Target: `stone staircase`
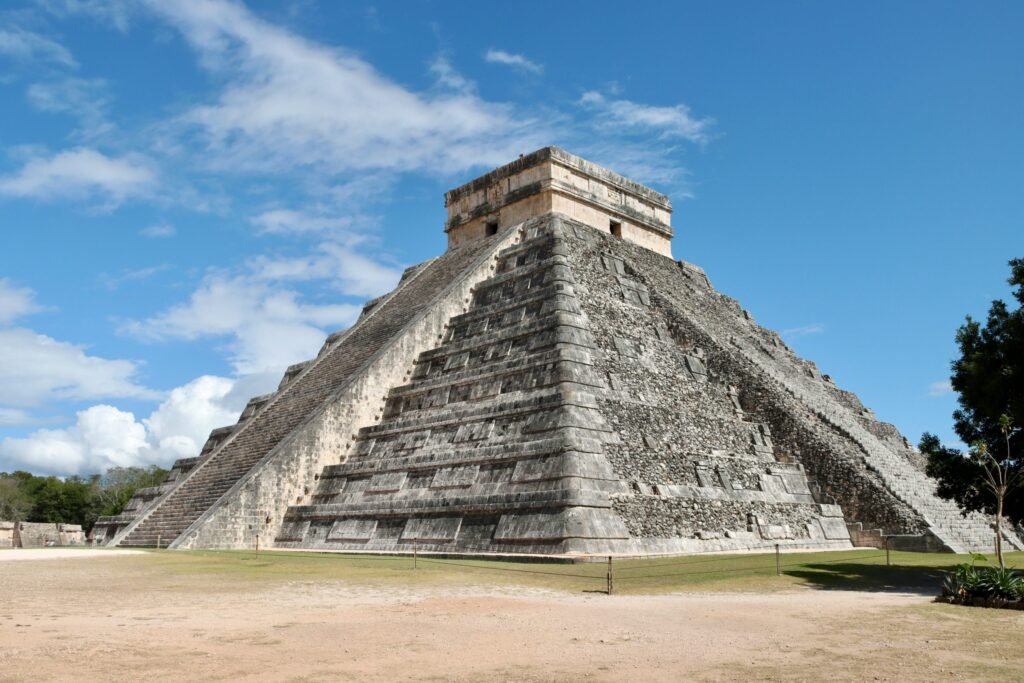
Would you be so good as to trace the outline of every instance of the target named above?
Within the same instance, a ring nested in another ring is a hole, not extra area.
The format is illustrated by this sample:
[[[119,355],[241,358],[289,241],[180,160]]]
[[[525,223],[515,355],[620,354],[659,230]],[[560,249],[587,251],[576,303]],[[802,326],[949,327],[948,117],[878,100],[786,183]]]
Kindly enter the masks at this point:
[[[185,477],[200,461],[201,457],[191,457],[176,460],[162,483],[158,486],[137,489],[120,514],[111,516],[102,516],[97,519],[90,534],[91,543],[106,545],[117,535],[118,531],[124,529],[154,506],[162,496],[174,488],[177,481]]]
[[[390,389],[380,423],[361,428],[346,462],[324,467],[310,503],[290,506],[275,547],[388,551],[416,546],[421,549],[502,552],[563,552],[571,545],[627,536],[626,528],[610,512],[611,504],[603,488],[619,487],[599,451],[609,431],[596,409],[591,391],[601,382],[590,373],[592,343],[575,297],[562,233],[535,221],[520,228],[515,242],[497,254],[495,272],[475,286],[468,309],[450,318],[441,343],[420,353],[408,383]]]
[[[243,423],[184,479],[149,511],[120,533],[111,544],[126,547],[152,547],[172,544],[262,459],[327,401],[329,397],[436,294],[452,281],[488,247],[487,243],[449,252],[407,275],[395,290],[367,312],[344,334],[331,336],[318,356],[284,387],[251,419]]]
[[[863,449],[866,467],[880,477],[892,494],[920,514],[936,537],[951,551],[959,553],[975,551],[988,552],[993,550],[994,535],[989,517],[978,513],[963,514],[954,502],[936,496],[936,483],[906,458],[881,443],[878,438],[862,425],[851,411],[830,396],[821,382],[815,383],[800,374],[799,370],[789,373],[759,361],[756,351],[741,342],[736,345],[742,350],[791,395],[811,406],[819,417],[846,434]],[[1011,548],[1024,549],[1024,543],[1011,531],[1004,531],[1004,538]]]

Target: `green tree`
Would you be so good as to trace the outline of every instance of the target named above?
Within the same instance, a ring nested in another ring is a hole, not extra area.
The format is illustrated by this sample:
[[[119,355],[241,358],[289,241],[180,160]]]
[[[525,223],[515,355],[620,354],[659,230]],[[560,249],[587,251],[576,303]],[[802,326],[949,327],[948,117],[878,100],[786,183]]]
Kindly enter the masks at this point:
[[[955,431],[963,442],[972,445],[973,455],[967,455],[957,449],[944,447],[935,436],[925,432],[919,446],[928,459],[927,473],[937,479],[939,496],[956,501],[964,511],[979,511],[995,515],[999,506],[1007,518],[1019,525],[1024,519],[1024,504],[1018,484],[1024,474],[1024,432],[1011,426],[1024,420],[1024,259],[1010,260],[1011,276],[1009,280],[1019,307],[1012,311],[1002,300],[993,301],[984,325],[968,316],[956,335],[960,355],[952,364],[951,385],[958,394],[959,408],[953,414]],[[1001,495],[993,490],[993,476],[1000,473],[1006,483]]]
[[[32,500],[21,487],[21,480],[11,475],[0,474],[0,520],[18,522],[24,520],[32,510]]]
[[[138,489],[161,484],[167,476],[168,471],[152,465],[147,467],[113,467],[103,475],[73,476],[63,479],[52,476],[39,476],[23,471],[16,471],[10,474],[0,473],[0,519],[21,521],[81,524],[87,533],[100,515],[118,515]]]

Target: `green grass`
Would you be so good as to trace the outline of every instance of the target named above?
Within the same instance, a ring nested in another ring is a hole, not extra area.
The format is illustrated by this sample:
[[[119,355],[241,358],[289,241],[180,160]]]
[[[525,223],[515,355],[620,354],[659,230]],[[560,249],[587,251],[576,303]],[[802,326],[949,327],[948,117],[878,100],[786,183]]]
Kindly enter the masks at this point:
[[[569,592],[603,592],[606,588],[607,562],[591,562],[575,564],[458,559],[436,559],[420,554],[414,569],[412,556],[377,556],[318,553],[227,551],[152,551],[141,557],[118,557],[120,561],[136,564],[140,570],[213,580],[219,578],[244,590],[266,583],[331,581],[392,586],[523,586]],[[941,583],[941,573],[972,557],[964,555],[891,552],[892,566],[886,566],[886,553],[869,548],[838,552],[787,553],[780,556],[783,576],[777,576],[775,554],[702,555],[641,560],[614,560],[613,569],[615,594],[654,594],[684,591],[771,591],[807,587],[835,590],[897,591],[936,595]],[[1024,567],[1024,552],[1007,553],[1008,565]]]

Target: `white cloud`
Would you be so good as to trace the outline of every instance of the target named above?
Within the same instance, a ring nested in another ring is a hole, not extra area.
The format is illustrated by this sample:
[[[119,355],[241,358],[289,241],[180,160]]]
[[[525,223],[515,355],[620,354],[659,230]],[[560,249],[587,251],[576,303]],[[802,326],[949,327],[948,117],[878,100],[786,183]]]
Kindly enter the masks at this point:
[[[33,60],[37,59],[69,67],[77,67],[76,63],[70,52],[63,46],[50,38],[16,27],[0,28],[0,55],[4,55],[21,60]]]
[[[206,278],[199,288],[193,292],[188,302],[174,306],[158,315],[142,321],[129,322],[123,326],[124,331],[146,339],[157,340],[179,339],[188,340],[222,337],[228,337],[227,349],[236,372],[241,375],[280,371],[291,364],[314,356],[323,343],[326,328],[342,327],[354,321],[362,307],[349,304],[312,305],[300,302],[297,292],[273,286],[257,277],[212,275]]]
[[[35,293],[29,288],[17,287],[7,279],[0,277],[0,325],[8,324],[25,315],[40,311],[42,307],[35,302]]]
[[[153,238],[165,238],[174,236],[176,233],[174,226],[164,223],[157,223],[142,229],[139,234],[146,237]]]
[[[196,456],[213,428],[235,423],[243,405],[235,389],[241,382],[221,377],[203,376],[171,391],[165,401],[147,418],[138,421],[133,414],[108,405],[95,405],[77,413],[75,423],[63,429],[40,429],[24,438],[6,438],[0,442],[0,469],[26,468],[31,471],[63,475],[96,473],[115,466],[170,465],[176,458]]]
[[[954,391],[949,380],[942,381],[937,381],[930,384],[928,388],[928,395],[932,397],[943,397],[954,393]]]
[[[707,118],[694,118],[688,106],[681,104],[669,107],[646,105],[624,99],[609,99],[597,91],[588,91],[580,98],[580,105],[599,114],[598,125],[604,128],[623,127],[656,132],[667,138],[677,138],[696,143],[706,143],[710,138],[710,130],[714,120]]]
[[[37,418],[32,415],[28,412],[20,409],[8,408],[0,407],[0,427],[4,427],[19,426],[38,422]]]
[[[532,61],[522,55],[495,49],[490,49],[483,55],[486,62],[507,65],[516,68],[538,74],[543,73],[543,65]]]
[[[8,280],[0,278],[0,388],[0,427],[40,421],[16,407],[33,406],[61,400],[85,400],[117,397],[154,398],[158,394],[137,383],[138,363],[127,360],[111,360],[89,355],[83,347],[60,341],[25,328],[3,328],[23,316],[44,309],[36,303],[33,290],[15,286]]]
[[[123,32],[129,28],[130,18],[137,4],[137,0],[36,0],[37,3],[55,15],[62,18],[71,15],[86,15],[110,25]]]
[[[83,107],[97,108],[102,109],[106,104],[105,90],[107,84],[101,79],[85,79],[74,77],[70,77],[55,81],[33,83],[27,90],[28,101],[39,110],[51,112],[75,112]]]
[[[475,84],[456,70],[446,55],[440,53],[430,65],[430,72],[435,78],[439,86],[453,90],[464,94],[471,95],[476,89]]]
[[[159,460],[165,463],[177,458],[197,455],[212,429],[235,422],[244,404],[238,405],[232,402],[235,381],[223,377],[203,376],[183,386],[172,390],[164,402],[143,423],[146,427],[149,447],[161,455]]]
[[[126,283],[143,281],[155,276],[172,268],[169,264],[160,264],[162,265],[153,266],[137,269],[126,270],[116,275],[112,275],[104,273],[100,275],[98,279],[101,285],[112,291],[117,289]]]
[[[7,462],[11,468],[22,467],[37,472],[60,474],[82,474],[105,470],[110,467],[140,464],[140,451],[146,447],[145,428],[136,422],[132,414],[108,405],[96,405],[78,413],[76,423],[67,429],[40,429],[25,438],[6,438],[0,441],[0,462]]]
[[[592,139],[581,143],[576,151],[584,157],[598,164],[614,170],[627,177],[650,185],[665,192],[668,186],[674,198],[692,196],[688,183],[689,172],[673,157],[674,148],[668,145],[653,145],[647,140],[622,139],[597,132],[592,135]]]
[[[323,243],[311,254],[296,258],[283,258],[257,257],[250,262],[255,277],[267,281],[295,281],[328,280],[331,286],[346,295],[362,297],[374,297],[389,291],[398,282],[402,269],[395,266],[381,263],[342,244],[334,243]]]
[[[787,340],[794,340],[805,336],[824,333],[826,327],[820,323],[813,323],[807,325],[781,330],[781,336]]]
[[[325,233],[345,233],[362,220],[355,216],[337,216],[313,214],[307,212],[288,209],[274,209],[262,213],[252,218],[252,222],[264,233],[269,234],[295,235]]]
[[[45,112],[69,114],[79,119],[82,125],[81,130],[76,133],[79,138],[92,139],[112,131],[113,126],[107,119],[106,114],[108,101],[106,95],[107,83],[101,79],[86,79],[70,77],[59,80],[32,84],[27,91],[28,100],[37,109]]]
[[[185,3],[150,2],[146,3],[153,12],[177,27],[200,55],[201,64],[227,83],[215,101],[189,110],[178,121],[187,130],[198,130],[211,162],[228,169],[273,170],[311,168],[329,172],[361,171],[378,169],[452,171],[483,164],[499,164],[548,140],[543,124],[505,105],[491,103],[464,91],[421,94],[395,83],[353,54],[312,42],[256,17],[240,4],[213,0]]]
[[[117,397],[154,398],[158,394],[137,383],[138,363],[127,360],[110,360],[87,354],[83,347],[56,340],[28,329],[0,329],[0,387],[4,387],[0,399],[0,403],[9,406],[27,406],[62,400],[84,400]]]
[[[14,175],[0,177],[0,194],[48,200],[53,199],[98,196],[116,204],[129,197],[147,194],[157,182],[157,176],[150,163],[140,156],[134,155],[117,158],[109,157],[91,148],[77,148],[60,152],[52,156],[32,158]]]

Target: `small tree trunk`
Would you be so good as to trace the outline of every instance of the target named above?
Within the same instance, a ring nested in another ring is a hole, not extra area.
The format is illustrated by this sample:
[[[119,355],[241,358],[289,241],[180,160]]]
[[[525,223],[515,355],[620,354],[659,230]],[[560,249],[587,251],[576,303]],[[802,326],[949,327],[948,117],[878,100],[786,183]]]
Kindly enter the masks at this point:
[[[997,492],[997,504],[995,525],[996,543],[996,549],[997,559],[1001,568],[1005,568],[1002,547],[1001,520],[1003,511],[1004,491],[1001,490]]]

